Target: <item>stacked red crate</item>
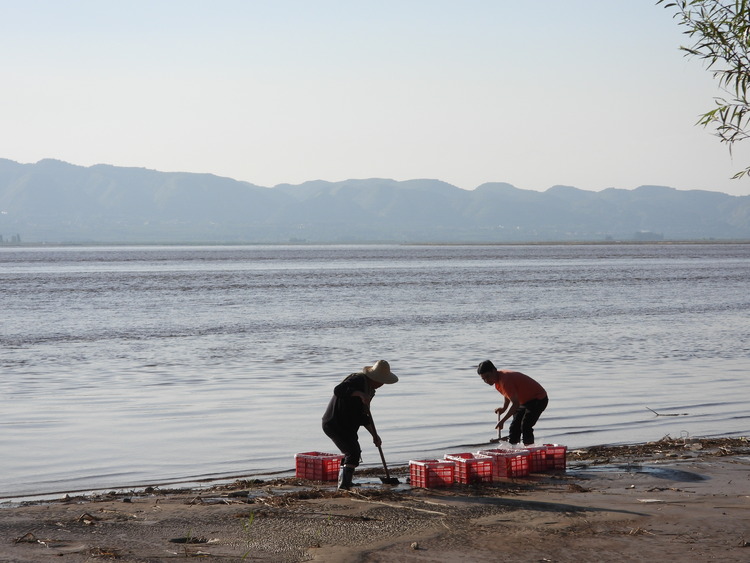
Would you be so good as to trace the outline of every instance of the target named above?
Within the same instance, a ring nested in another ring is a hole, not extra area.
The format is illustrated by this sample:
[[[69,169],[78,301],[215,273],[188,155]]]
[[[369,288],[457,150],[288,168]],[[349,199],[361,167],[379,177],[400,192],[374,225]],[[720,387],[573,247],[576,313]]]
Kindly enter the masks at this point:
[[[531,446],[526,448],[530,453],[530,458],[529,462],[530,466],[530,473],[536,473],[544,472],[547,470],[546,447],[542,446]]]
[[[296,477],[309,480],[322,481],[337,481],[341,461],[344,457],[343,455],[326,453],[314,451],[295,454]]]
[[[428,459],[430,460],[412,460],[409,462],[410,468],[410,483],[412,487],[418,487],[429,488],[451,486],[455,478],[455,462],[450,460]]]
[[[493,460],[493,479],[495,480],[528,476],[530,471],[530,452],[525,450],[489,449],[487,450],[480,450],[476,455],[491,457]]]
[[[455,482],[465,484],[469,484],[485,482],[491,482],[493,479],[493,459],[483,456],[479,457],[471,453],[457,453],[453,454],[445,454],[445,459],[455,461]]]
[[[547,471],[566,470],[566,459],[567,447],[563,445],[553,444],[545,444],[546,452],[546,467]]]

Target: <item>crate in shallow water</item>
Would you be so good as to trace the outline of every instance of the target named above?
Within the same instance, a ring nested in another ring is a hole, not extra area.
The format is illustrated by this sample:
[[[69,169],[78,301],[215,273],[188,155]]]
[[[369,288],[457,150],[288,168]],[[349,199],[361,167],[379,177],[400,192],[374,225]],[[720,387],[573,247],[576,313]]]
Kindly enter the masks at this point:
[[[296,477],[309,480],[322,481],[337,481],[340,464],[344,457],[343,455],[326,453],[313,451],[309,452],[295,454]]]
[[[561,470],[566,470],[566,459],[567,447],[563,445],[553,444],[545,444],[544,446],[546,450],[546,468],[548,471]]]
[[[430,459],[428,460],[410,460],[409,464],[410,468],[410,483],[412,487],[418,487],[429,488],[449,486],[453,484],[455,476],[455,462],[451,460],[447,460]]]
[[[470,453],[458,453],[454,454],[445,454],[444,458],[455,462],[455,467],[454,480],[458,483],[469,484],[481,482],[491,482],[493,479],[493,459],[484,456],[480,457]]]
[[[530,470],[530,461],[531,455],[528,450],[516,450],[491,449],[487,450],[480,450],[477,455],[491,457],[493,460],[493,479],[497,480],[500,479],[529,476]]]

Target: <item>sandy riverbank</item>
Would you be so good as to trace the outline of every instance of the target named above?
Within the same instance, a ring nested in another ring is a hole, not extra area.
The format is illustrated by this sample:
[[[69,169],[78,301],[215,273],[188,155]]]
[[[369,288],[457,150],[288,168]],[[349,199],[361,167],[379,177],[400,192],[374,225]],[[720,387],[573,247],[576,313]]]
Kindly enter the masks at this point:
[[[477,487],[457,485],[448,489],[413,489],[405,484],[406,468],[393,469],[402,484],[396,487],[382,486],[376,475],[358,477],[365,482],[352,493],[337,492],[334,485],[288,479],[260,482],[238,481],[232,484],[197,490],[150,490],[69,498],[0,508],[0,562],[71,563],[98,561],[153,562],[199,558],[203,561],[342,562],[420,562],[571,561],[746,561],[750,559],[750,442],[745,438],[701,440],[691,443],[669,439],[641,445],[569,451],[567,471]]]

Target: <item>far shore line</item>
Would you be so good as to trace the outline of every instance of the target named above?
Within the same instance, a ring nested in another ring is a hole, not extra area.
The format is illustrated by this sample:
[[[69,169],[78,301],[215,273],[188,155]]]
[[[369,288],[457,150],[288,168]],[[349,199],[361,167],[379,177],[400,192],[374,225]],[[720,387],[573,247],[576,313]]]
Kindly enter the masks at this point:
[[[224,241],[186,242],[155,241],[151,242],[98,242],[94,241],[78,242],[42,242],[0,243],[0,249],[73,248],[105,248],[109,247],[122,248],[130,247],[139,248],[162,247],[232,247],[287,246],[303,247],[326,246],[356,247],[361,246],[419,246],[432,247],[444,246],[448,247],[459,246],[664,246],[699,245],[741,245],[750,244],[750,239],[676,239],[672,240],[591,240],[569,241],[460,241],[413,242],[403,241],[361,241],[339,242],[290,241],[260,242],[249,241],[239,242]]]

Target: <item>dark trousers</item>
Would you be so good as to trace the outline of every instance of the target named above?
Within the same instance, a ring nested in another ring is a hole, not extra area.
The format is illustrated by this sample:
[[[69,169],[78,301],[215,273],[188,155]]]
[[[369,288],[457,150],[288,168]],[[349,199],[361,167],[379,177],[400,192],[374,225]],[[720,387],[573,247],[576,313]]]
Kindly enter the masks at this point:
[[[520,406],[514,415],[509,430],[509,435],[508,440],[510,444],[518,444],[522,437],[524,445],[529,445],[534,443],[534,435],[533,428],[537,421],[548,405],[548,398],[542,399],[534,399]]]
[[[361,458],[361,448],[358,439],[357,430],[347,429],[343,429],[330,424],[323,424],[323,430],[345,457],[342,461],[342,465],[347,465],[353,467],[359,466]]]

